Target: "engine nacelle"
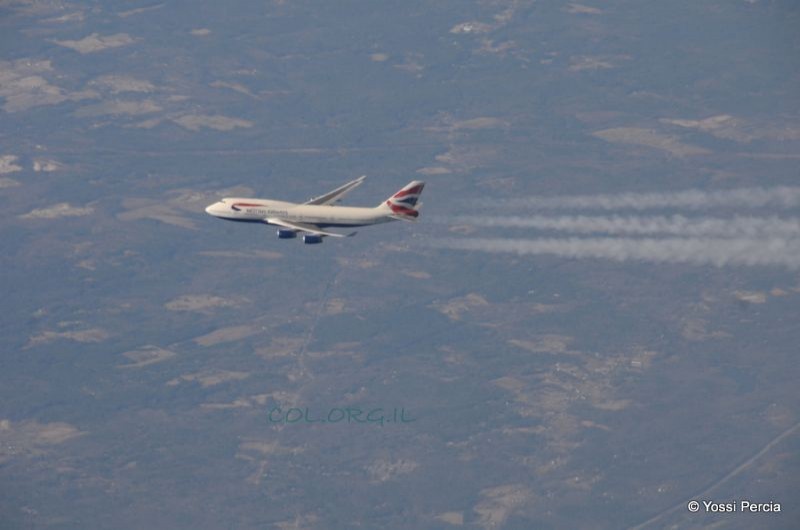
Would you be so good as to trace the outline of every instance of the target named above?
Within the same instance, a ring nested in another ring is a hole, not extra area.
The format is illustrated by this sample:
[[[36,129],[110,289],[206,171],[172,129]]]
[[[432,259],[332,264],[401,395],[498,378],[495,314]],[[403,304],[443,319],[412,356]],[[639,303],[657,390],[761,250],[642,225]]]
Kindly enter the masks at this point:
[[[297,237],[297,233],[293,230],[285,229],[279,229],[278,228],[277,233],[278,238],[283,239],[288,239],[295,238]]]
[[[307,234],[303,236],[303,242],[306,244],[317,244],[322,243],[322,239],[323,239],[321,235],[313,234]]]

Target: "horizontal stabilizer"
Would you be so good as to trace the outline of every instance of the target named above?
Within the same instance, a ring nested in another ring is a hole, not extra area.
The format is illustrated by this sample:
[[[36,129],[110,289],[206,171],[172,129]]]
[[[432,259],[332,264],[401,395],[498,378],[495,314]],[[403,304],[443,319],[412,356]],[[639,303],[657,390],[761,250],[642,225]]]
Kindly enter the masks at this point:
[[[418,220],[417,217],[410,215],[400,213],[396,213],[394,214],[390,214],[387,216],[397,220],[399,220],[415,222]]]

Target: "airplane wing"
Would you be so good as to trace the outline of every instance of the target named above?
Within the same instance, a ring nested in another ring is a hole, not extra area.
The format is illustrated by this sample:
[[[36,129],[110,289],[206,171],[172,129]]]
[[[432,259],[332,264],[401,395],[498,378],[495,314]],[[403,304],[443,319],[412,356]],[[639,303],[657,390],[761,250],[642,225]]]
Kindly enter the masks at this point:
[[[366,176],[362,176],[350,182],[323,195],[313,198],[303,204],[310,205],[330,205],[334,203],[339,202],[344,195],[361,184],[365,181]]]
[[[267,223],[298,231],[325,236],[338,237],[349,237],[355,235],[356,231],[349,234],[345,234],[326,231],[321,229],[317,226],[312,224],[306,223],[292,222],[277,218],[269,218],[265,219]]]

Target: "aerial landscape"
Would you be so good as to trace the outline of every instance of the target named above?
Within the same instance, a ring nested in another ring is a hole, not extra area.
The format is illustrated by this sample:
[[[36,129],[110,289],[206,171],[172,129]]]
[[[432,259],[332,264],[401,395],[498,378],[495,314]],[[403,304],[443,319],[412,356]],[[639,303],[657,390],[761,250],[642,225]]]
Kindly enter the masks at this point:
[[[783,0],[678,0],[673,2],[474,0],[388,2],[0,0],[0,261],[3,317],[0,325],[0,529],[168,528],[367,529],[792,529],[800,526],[800,362],[800,4]],[[269,198],[301,204],[366,174],[341,206],[376,206],[409,183],[425,182],[418,221],[380,224],[316,245],[277,237],[275,225],[218,222],[206,210],[226,197]]]

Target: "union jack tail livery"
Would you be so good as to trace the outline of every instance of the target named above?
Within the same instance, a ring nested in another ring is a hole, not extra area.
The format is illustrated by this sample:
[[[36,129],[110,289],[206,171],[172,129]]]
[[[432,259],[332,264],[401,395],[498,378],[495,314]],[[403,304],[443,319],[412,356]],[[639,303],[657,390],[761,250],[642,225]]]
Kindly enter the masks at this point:
[[[419,200],[420,196],[425,185],[423,181],[412,181],[396,193],[382,204],[381,208],[388,209],[391,211],[390,216],[399,219],[413,221],[419,216],[419,208],[423,205]]]

